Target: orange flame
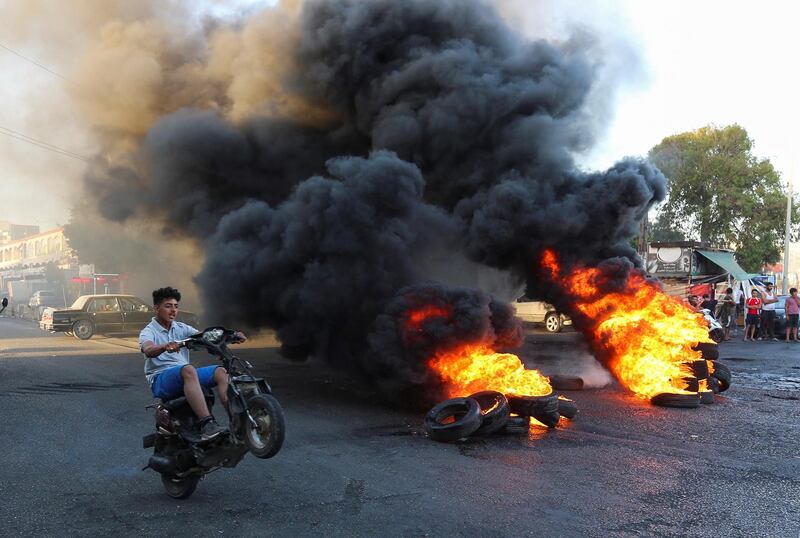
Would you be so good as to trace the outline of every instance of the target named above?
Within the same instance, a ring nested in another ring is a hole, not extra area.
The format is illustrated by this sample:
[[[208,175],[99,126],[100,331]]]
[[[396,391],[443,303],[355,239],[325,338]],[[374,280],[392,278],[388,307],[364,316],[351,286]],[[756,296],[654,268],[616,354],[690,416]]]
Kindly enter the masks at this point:
[[[548,379],[535,370],[527,370],[516,355],[508,353],[498,353],[482,345],[464,345],[457,349],[439,352],[429,361],[429,365],[441,378],[445,384],[449,397],[465,396],[479,391],[492,390],[508,395],[531,396],[540,396],[552,393],[552,389]]]
[[[601,294],[598,282],[603,276],[600,270],[595,268],[576,268],[570,274],[562,275],[555,254],[551,251],[545,251],[542,262],[548,275],[571,295],[577,308],[590,322],[592,344],[610,355],[610,368],[623,385],[638,395],[648,398],[660,393],[685,393],[686,385],[682,378],[691,376],[690,362],[701,358],[701,354],[691,349],[697,342],[711,342],[704,319],[675,298],[668,296],[655,284],[645,279],[643,273],[631,273],[622,291],[605,294]]]
[[[535,370],[528,370],[516,355],[508,353],[497,353],[484,343],[465,343],[454,349],[443,349],[437,350],[427,364],[441,379],[449,397],[466,396],[473,393],[485,390],[494,390],[507,395],[538,396],[553,393],[548,379]],[[452,313],[450,309],[433,305],[426,305],[410,311],[406,315],[406,334],[420,331],[424,322],[432,318],[449,318]]]

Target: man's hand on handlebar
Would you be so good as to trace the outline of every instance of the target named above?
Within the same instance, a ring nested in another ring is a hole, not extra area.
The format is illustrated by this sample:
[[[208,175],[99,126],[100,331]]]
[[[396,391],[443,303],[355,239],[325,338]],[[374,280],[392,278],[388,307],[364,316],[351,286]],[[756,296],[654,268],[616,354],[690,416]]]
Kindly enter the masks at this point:
[[[242,343],[246,341],[247,339],[243,332],[237,330],[234,334],[236,341],[232,343]]]
[[[164,351],[169,352],[176,352],[180,350],[181,346],[182,345],[176,342],[172,341],[165,344],[165,346]]]

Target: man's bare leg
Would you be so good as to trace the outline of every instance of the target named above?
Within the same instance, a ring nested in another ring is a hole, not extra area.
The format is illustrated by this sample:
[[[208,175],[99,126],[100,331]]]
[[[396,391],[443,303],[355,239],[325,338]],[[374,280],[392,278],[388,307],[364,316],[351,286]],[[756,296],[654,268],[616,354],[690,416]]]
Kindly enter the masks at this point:
[[[181,370],[181,374],[184,384],[184,394],[191,408],[199,419],[201,419],[209,416],[210,414],[199,380],[196,369],[190,365],[186,365]]]
[[[229,383],[229,377],[224,368],[218,367],[214,373],[214,379],[216,383],[217,391],[220,402],[227,411],[228,406],[228,399],[227,390]]]

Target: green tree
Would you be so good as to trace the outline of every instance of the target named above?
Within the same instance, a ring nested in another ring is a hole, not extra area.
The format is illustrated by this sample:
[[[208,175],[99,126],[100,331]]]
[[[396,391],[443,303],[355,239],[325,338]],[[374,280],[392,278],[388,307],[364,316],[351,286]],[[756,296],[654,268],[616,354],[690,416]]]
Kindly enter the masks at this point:
[[[758,272],[764,264],[777,262],[781,252],[785,221],[786,191],[777,172],[768,159],[755,157],[752,152],[753,144],[745,129],[735,124],[726,127],[707,126],[694,131],[677,134],[666,138],[650,150],[649,157],[668,178],[669,196],[660,209],[658,224],[660,229],[681,232],[688,238],[702,241],[716,247],[730,248],[736,251],[739,263],[748,271]],[[797,222],[795,209],[792,222]]]

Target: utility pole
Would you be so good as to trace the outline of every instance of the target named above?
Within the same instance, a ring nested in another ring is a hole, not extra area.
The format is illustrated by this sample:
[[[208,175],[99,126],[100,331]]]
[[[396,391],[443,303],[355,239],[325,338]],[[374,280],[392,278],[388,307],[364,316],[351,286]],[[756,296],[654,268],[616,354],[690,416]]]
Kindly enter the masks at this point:
[[[786,219],[784,247],[783,277],[781,290],[782,295],[787,295],[788,291],[789,259],[790,238],[791,220],[791,211],[793,191],[792,176],[795,168],[791,166],[788,179],[788,191],[787,202]]]

